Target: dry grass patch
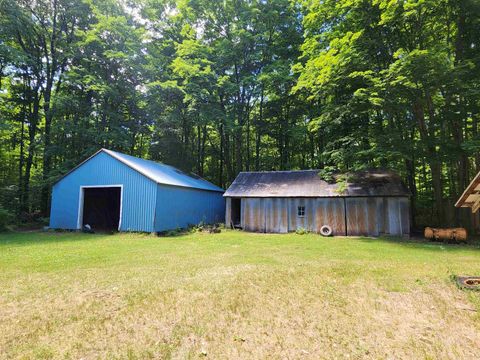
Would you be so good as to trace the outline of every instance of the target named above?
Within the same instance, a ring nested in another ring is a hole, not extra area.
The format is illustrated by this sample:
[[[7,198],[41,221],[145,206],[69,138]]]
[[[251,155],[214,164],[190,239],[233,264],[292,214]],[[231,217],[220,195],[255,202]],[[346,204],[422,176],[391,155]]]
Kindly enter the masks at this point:
[[[477,358],[480,351],[480,293],[460,291],[448,278],[451,273],[480,274],[480,253],[478,248],[364,239],[322,238],[315,236],[249,234],[238,232],[225,232],[221,234],[193,234],[172,238],[122,234],[112,236],[69,234],[15,234],[0,236],[0,357],[23,359],[85,359],[230,358],[306,358]]]

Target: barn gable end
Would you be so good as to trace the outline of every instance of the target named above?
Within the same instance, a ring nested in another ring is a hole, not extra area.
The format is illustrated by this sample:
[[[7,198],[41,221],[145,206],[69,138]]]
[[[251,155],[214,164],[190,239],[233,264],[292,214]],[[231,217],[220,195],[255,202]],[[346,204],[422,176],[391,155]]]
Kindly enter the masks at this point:
[[[122,185],[122,205],[120,231],[154,231],[154,212],[157,186],[153,181],[116,159],[104,152],[98,152],[57,182],[53,187],[50,223],[50,228],[77,229],[81,227],[78,220],[82,187]]]
[[[97,221],[113,230],[150,232],[168,230],[193,224],[222,221],[224,214],[224,202],[222,189],[194,175],[186,174],[179,170],[167,165],[133,157],[106,149],[102,149],[73,169],[56,182],[53,187],[50,223],[50,228],[69,229],[80,229],[87,223]]]

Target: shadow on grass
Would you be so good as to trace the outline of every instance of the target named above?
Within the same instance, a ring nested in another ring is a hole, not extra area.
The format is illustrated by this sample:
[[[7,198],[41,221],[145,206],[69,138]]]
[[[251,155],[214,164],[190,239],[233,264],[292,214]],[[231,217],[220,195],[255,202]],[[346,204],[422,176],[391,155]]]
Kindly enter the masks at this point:
[[[163,238],[174,238],[186,236],[191,234],[194,232],[190,229],[178,229],[174,230],[164,231],[156,233],[156,236]]]
[[[5,245],[12,246],[24,246],[37,244],[58,243],[63,242],[96,241],[114,236],[135,236],[157,238],[180,238],[192,234],[192,229],[178,229],[161,233],[133,232],[104,232],[86,233],[73,230],[71,231],[66,230],[60,231],[13,231],[0,233],[0,247]]]
[[[92,241],[98,240],[108,236],[115,235],[115,233],[111,234],[94,233],[94,234],[83,233],[75,231],[42,232],[40,231],[16,232],[12,232],[0,233],[0,246],[28,246],[36,244],[41,244],[65,242]]]
[[[464,243],[456,243],[440,242],[428,241],[424,239],[420,238],[408,238],[392,237],[384,236],[386,237],[371,238],[363,237],[357,239],[360,241],[366,243],[388,243],[398,245],[409,248],[414,249],[426,249],[436,251],[447,251],[452,252],[466,250],[480,250],[480,243],[476,240],[470,242]]]
[[[37,231],[0,233],[0,247],[7,246],[26,246],[46,244],[50,243],[98,241],[115,236],[130,235],[144,237],[150,237],[154,239],[162,238],[167,239],[178,239],[193,234],[191,229],[175,230],[153,235],[149,233],[97,233],[91,234],[72,231],[54,231],[45,232]],[[421,238],[415,238],[381,237],[377,238],[369,237],[363,237],[353,238],[349,238],[366,244],[389,244],[393,246],[399,246],[415,250],[425,250],[443,252],[456,252],[466,250],[480,250],[480,242],[476,241],[463,244],[456,244],[437,242],[431,242]],[[261,235],[268,235],[270,241],[272,235],[281,237],[286,236],[295,236],[294,234],[258,234]],[[341,241],[341,237],[335,238],[329,239]],[[233,242],[238,241],[233,237],[231,238]],[[259,237],[253,241],[259,242]],[[237,231],[234,235],[238,235]],[[281,242],[278,244],[285,244]]]

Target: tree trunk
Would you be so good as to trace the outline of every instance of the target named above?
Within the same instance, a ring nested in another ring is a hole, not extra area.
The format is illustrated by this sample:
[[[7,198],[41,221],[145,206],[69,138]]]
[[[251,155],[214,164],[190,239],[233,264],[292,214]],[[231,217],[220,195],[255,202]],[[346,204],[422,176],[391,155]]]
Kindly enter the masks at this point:
[[[256,122],[255,147],[255,171],[259,171],[260,169],[260,157],[261,137],[262,133],[261,128],[263,124],[263,118],[264,88],[262,84],[261,91],[259,109],[259,117],[258,117]]]
[[[246,127],[246,163],[245,165],[246,171],[250,171],[250,164],[251,160],[250,151],[251,151],[250,146],[250,117],[251,116],[247,115]]]
[[[23,94],[25,102],[22,105],[21,123],[20,144],[20,152],[18,168],[18,183],[19,185],[18,190],[19,196],[18,194],[19,200],[19,211],[21,212],[25,211],[26,207],[24,190],[22,186],[24,182],[23,177],[23,172],[25,156],[24,152],[25,140],[25,126],[27,114],[27,103],[26,105],[27,97],[27,87],[25,79],[24,81],[24,90]]]
[[[415,178],[415,163],[414,159],[410,159],[406,158],[405,160],[405,164],[407,176],[407,181],[408,187],[411,193],[410,208],[411,209],[410,216],[410,226],[413,230],[416,226],[416,206],[417,190]]]
[[[223,173],[224,163],[224,138],[223,131],[224,133],[223,126],[223,121],[222,123],[221,121],[219,130],[220,144],[220,150],[219,169],[219,177],[218,182],[223,189],[224,186],[224,177]]]
[[[243,170],[243,166],[242,145],[243,141],[242,137],[242,127],[239,123],[238,126],[235,132],[235,169],[237,174]]]
[[[444,220],[443,197],[443,193],[441,173],[441,164],[434,144],[434,140],[428,132],[425,120],[423,105],[416,101],[413,107],[413,112],[416,118],[419,130],[421,140],[425,144],[427,151],[427,162],[430,168],[432,179],[432,183],[435,207],[436,219],[440,225]]]
[[[44,39],[44,53],[46,61],[46,85],[43,93],[44,99],[45,128],[44,133],[43,175],[43,182],[41,194],[41,211],[44,216],[48,216],[50,204],[50,182],[51,160],[51,128],[53,115],[53,111],[51,101],[51,96],[55,81],[60,81],[59,77],[56,79],[58,67],[57,42],[57,16],[58,4],[57,0],[53,0],[52,9],[53,9],[52,18],[52,23],[51,36],[49,39],[49,48],[47,49],[46,39]]]
[[[43,165],[43,183],[41,195],[41,211],[44,216],[48,216],[49,211],[50,187],[50,179],[49,179],[51,168],[51,155],[50,151],[51,141],[51,120],[52,122],[51,110],[48,106],[44,106],[45,116],[44,144]],[[44,102],[50,101],[50,95],[45,96]]]
[[[39,118],[40,101],[38,93],[38,88],[34,90],[33,108],[31,114],[30,122],[28,130],[29,136],[29,143],[27,156],[25,166],[25,171],[23,179],[24,207],[23,211],[30,212],[30,179],[36,145],[35,140]]]
[[[220,96],[220,104],[223,114],[221,124],[221,136],[223,140],[224,150],[224,157],[225,165],[227,172],[227,181],[229,182],[234,179],[234,173],[233,166],[231,158],[231,148],[230,137],[226,130],[225,117],[226,119],[226,111],[224,102],[223,97]]]

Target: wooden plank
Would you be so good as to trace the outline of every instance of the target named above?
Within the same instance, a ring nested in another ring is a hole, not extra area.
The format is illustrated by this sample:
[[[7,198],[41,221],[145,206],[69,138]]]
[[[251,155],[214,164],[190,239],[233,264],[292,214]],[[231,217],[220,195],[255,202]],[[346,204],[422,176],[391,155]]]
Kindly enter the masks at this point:
[[[388,207],[388,214],[389,230],[389,234],[392,235],[398,236],[402,235],[401,233],[401,229],[400,212],[399,203],[397,198],[389,198],[387,199]]]
[[[265,208],[264,203],[265,199],[256,198],[254,199],[250,199],[252,200],[250,204],[250,211],[252,218],[253,222],[252,220],[253,231],[260,232],[265,232]]]
[[[356,198],[347,198],[346,201],[347,234],[347,235],[351,236],[355,236],[364,235],[363,230],[365,226],[362,211],[362,207],[363,203],[362,199]]]
[[[369,236],[378,236],[379,234],[379,219],[380,221],[377,211],[377,198],[372,198],[371,198],[366,199],[367,205],[366,209],[367,213],[367,219],[368,217],[367,223],[366,234]]]
[[[249,209],[248,202],[249,204],[249,199],[247,198],[242,198],[241,205],[241,223],[242,229],[247,230],[247,232],[250,228],[249,219],[249,215],[248,213]]]
[[[385,233],[385,229],[386,227],[385,222],[385,218],[384,214],[385,210],[385,199],[383,198],[376,198],[376,203],[377,221],[377,225],[378,235],[381,235]]]
[[[478,212],[477,211],[480,207],[480,195],[473,203],[471,207],[471,209],[472,213]]]
[[[322,226],[327,225],[331,227],[334,235],[345,235],[345,223],[344,202],[344,198],[318,198],[316,201],[315,224],[315,227],[312,231],[319,233]]]
[[[343,199],[338,199],[335,203],[334,207],[335,221],[336,226],[334,231],[334,235],[347,235],[346,231],[345,210],[346,212],[345,204],[345,200]]]
[[[402,236],[409,236],[410,234],[410,206],[409,199],[407,198],[403,198],[399,199],[400,203],[401,225],[402,228],[401,231]]]
[[[316,202],[315,224],[313,231],[317,232],[315,233],[320,233],[320,229],[324,224],[328,224],[332,222],[331,219],[332,216],[328,216],[327,202],[323,199],[319,198]]]
[[[277,232],[275,227],[276,219],[278,211],[275,202],[276,199],[272,198],[268,198],[264,200],[265,212],[265,221],[266,225],[265,226],[265,231],[268,232]]]
[[[308,230],[310,232],[314,232],[315,230],[315,214],[317,206],[317,203],[315,198],[308,198],[304,200],[305,211],[305,215],[303,220],[304,222],[304,228]]]
[[[265,232],[283,233],[287,232],[288,227],[287,204],[287,198],[264,198],[265,214]]]
[[[255,221],[254,220],[255,226],[255,230],[253,231],[261,232],[265,232],[265,199],[263,199],[257,198],[253,203],[253,210]]]
[[[231,198],[226,198],[225,215],[225,224],[227,228],[231,226]]]
[[[248,231],[259,232],[264,232],[265,228],[265,213],[262,199],[256,198],[242,198],[242,208],[243,228]]]
[[[288,214],[288,199],[284,198],[281,200],[280,207],[281,205],[280,213],[279,222],[280,220],[279,227],[279,231],[282,233],[287,233],[288,231],[288,223],[289,219]]]
[[[347,207],[346,211],[347,223],[347,235],[352,236],[378,236],[379,230],[379,226],[378,224],[381,220],[377,212],[377,202],[376,198],[358,197],[360,198],[347,198],[346,201]]]
[[[288,218],[289,216],[289,226],[288,231],[294,232],[295,231],[300,228],[306,228],[306,221],[305,217],[299,217],[298,214],[298,207],[301,206],[306,206],[306,204],[305,199],[301,198],[290,198],[289,201],[288,212],[289,210]]]

